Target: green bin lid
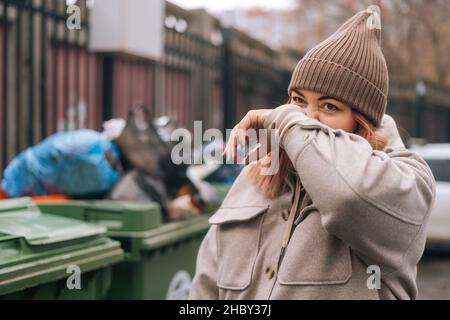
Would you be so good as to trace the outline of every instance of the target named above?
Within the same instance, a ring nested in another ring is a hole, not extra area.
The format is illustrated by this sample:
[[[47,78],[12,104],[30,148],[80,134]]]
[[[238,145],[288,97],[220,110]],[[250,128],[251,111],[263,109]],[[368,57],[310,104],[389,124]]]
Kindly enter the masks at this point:
[[[149,202],[137,202],[123,201],[103,200],[81,201],[71,201],[40,203],[38,205],[43,212],[77,219],[98,224],[105,227],[110,231],[119,231],[123,232],[138,231],[143,231],[159,227],[163,221],[161,209],[157,203]]]
[[[99,224],[108,227],[108,235],[114,239],[121,241],[126,252],[131,254],[134,257],[139,256],[139,252],[144,251],[150,251],[182,241],[194,237],[198,237],[206,233],[209,227],[209,214],[193,217],[178,221],[162,223],[162,216],[160,208],[156,203],[131,202],[104,200],[98,200],[94,201],[70,201],[46,203],[39,203],[39,207],[43,212],[53,214],[60,215]]]
[[[83,272],[94,270],[119,261],[123,259],[123,253],[119,243],[106,237],[106,228],[98,225],[89,224],[78,220],[50,215],[42,214],[37,206],[28,198],[17,199],[0,201],[0,295],[8,294],[45,283],[55,281],[69,276],[68,267],[75,265]]]
[[[78,219],[84,221],[98,224],[107,227],[109,236],[122,242],[122,246],[127,253],[134,257],[138,257],[141,251],[150,251],[175,244],[182,241],[187,241],[191,238],[197,238],[202,236],[206,233],[210,226],[208,220],[211,215],[210,213],[173,222],[163,223],[162,213],[159,204],[152,202],[138,202],[107,200],[96,200],[84,201],[76,200],[74,201],[50,202],[37,203],[41,210],[46,213]],[[224,198],[231,185],[219,184],[211,184],[212,187],[216,189],[220,198]]]

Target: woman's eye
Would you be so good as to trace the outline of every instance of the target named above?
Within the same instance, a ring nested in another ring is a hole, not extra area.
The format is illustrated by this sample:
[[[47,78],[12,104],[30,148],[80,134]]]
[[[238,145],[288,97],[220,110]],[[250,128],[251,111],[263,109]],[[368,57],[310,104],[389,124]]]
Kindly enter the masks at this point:
[[[339,110],[335,105],[328,103],[327,103],[322,107],[327,111],[332,111],[334,112]]]
[[[291,99],[295,102],[294,103],[300,104],[304,104],[306,102],[300,97],[296,96]]]

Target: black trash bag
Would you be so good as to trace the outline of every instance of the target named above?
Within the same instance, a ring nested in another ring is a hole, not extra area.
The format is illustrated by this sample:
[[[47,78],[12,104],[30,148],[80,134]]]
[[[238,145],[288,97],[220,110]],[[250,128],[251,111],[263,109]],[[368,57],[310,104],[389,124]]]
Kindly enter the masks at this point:
[[[155,178],[164,178],[165,173],[162,169],[164,161],[170,158],[170,150],[160,138],[150,119],[149,111],[141,106],[137,106],[129,111],[126,125],[119,137],[114,140],[121,150],[123,155],[123,166],[126,171],[136,169],[145,173]]]
[[[127,123],[122,133],[114,142],[118,145],[122,152],[124,161],[123,166],[126,171],[134,169],[138,170],[155,179],[162,179],[167,189],[167,193],[169,197],[174,198],[182,186],[189,186],[195,193],[195,187],[188,178],[186,172],[188,166],[184,164],[178,165],[174,164],[171,159],[171,155],[172,145],[162,140],[155,127],[151,119],[149,111],[142,106],[138,106],[129,111]]]
[[[122,177],[122,178],[114,187],[108,195],[108,199],[115,200],[142,202],[151,202],[149,201],[157,202],[160,206],[165,219],[168,215],[168,206],[169,198],[163,180],[152,177],[141,171],[137,170],[132,170]]]
[[[179,142],[175,141],[171,141],[171,136],[174,130],[179,129],[186,129],[181,126],[177,121],[170,117],[166,116],[160,116],[162,117],[154,118],[152,122],[156,129],[160,137],[165,143],[171,147],[173,147]]]
[[[205,212],[206,207],[201,204],[201,200],[197,194],[186,193],[173,199],[168,197],[165,186],[162,180],[155,179],[144,173],[137,170],[132,170],[124,176],[121,180],[113,189],[107,197],[112,200],[120,200],[138,202],[157,202],[160,206],[163,216],[163,221],[165,222],[184,219],[190,217],[199,215]],[[204,190],[200,192],[205,194]],[[202,185],[201,189],[205,188]]]
[[[170,141],[163,141],[151,119],[149,111],[142,106],[138,106],[129,111],[127,123],[120,136],[114,140],[121,150],[124,169],[130,173],[117,184],[108,197],[117,200],[138,200],[146,197],[150,201],[155,201],[159,203],[166,218],[168,217],[168,202],[183,195],[195,195],[195,204],[199,207],[203,206],[199,191],[195,185],[187,176],[187,171],[188,165],[183,164],[179,165],[174,164],[171,159],[171,153],[173,145]]]

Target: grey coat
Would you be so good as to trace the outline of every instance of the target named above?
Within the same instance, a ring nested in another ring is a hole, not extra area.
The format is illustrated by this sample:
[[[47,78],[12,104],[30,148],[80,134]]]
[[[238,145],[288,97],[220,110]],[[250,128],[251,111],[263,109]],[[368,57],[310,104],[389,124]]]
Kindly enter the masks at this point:
[[[264,127],[279,130],[281,143],[295,167],[299,178],[286,177],[291,191],[275,199],[266,198],[245,180],[245,169],[235,182],[218,211],[210,219],[211,226],[198,252],[197,267],[190,295],[190,299],[415,299],[417,295],[416,275],[418,263],[424,251],[427,221],[435,198],[435,180],[426,162],[417,155],[407,150],[400,139],[396,125],[392,117],[385,115],[382,124],[391,139],[384,151],[374,151],[368,142],[360,136],[331,128],[314,119],[308,118],[298,106],[285,105],[271,111]]]

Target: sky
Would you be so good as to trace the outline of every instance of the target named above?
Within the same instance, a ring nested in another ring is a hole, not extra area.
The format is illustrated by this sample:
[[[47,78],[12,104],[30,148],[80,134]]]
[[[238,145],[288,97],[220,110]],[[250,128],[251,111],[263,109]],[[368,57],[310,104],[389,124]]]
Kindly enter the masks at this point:
[[[278,9],[284,9],[293,7],[294,0],[168,0],[171,2],[187,9],[203,7],[204,8],[211,12],[218,12],[227,10],[231,9],[242,8],[249,8],[257,6],[261,8]]]

